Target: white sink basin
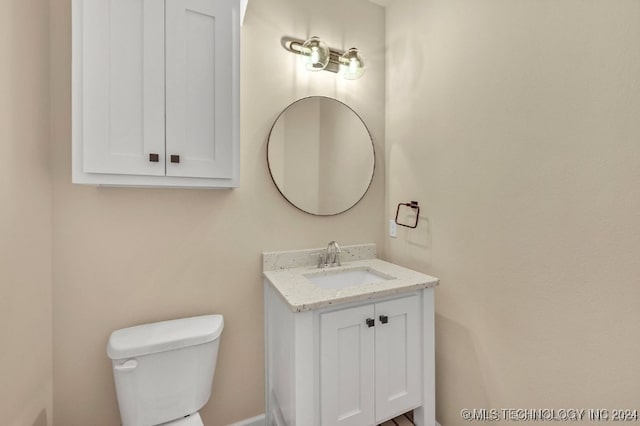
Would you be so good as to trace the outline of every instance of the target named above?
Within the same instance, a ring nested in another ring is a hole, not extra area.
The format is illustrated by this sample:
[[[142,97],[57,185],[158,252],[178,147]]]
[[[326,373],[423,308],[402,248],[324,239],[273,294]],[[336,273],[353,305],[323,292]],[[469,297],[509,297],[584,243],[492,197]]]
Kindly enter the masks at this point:
[[[308,279],[318,287],[325,289],[339,289],[363,285],[380,283],[394,278],[368,268],[353,268],[351,269],[344,269],[335,271],[327,270],[320,272],[305,274],[304,277]]]

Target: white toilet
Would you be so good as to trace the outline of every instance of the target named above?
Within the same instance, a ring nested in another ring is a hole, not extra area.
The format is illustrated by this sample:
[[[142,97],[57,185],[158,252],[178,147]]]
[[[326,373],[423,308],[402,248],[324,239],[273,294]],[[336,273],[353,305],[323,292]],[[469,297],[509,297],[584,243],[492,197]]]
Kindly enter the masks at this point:
[[[216,364],[220,338],[224,324],[223,315],[207,315],[142,325],[115,331],[111,334],[107,348],[107,353],[112,362],[118,402],[123,426],[204,426],[198,411],[209,401]]]

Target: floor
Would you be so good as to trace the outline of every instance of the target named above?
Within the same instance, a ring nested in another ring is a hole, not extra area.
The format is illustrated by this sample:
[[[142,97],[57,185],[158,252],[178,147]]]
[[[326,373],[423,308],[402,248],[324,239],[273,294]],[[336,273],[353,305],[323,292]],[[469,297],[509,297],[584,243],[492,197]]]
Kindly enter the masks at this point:
[[[410,426],[414,425],[413,421],[412,420],[412,413],[406,413],[406,414],[399,416],[380,425],[378,426]]]

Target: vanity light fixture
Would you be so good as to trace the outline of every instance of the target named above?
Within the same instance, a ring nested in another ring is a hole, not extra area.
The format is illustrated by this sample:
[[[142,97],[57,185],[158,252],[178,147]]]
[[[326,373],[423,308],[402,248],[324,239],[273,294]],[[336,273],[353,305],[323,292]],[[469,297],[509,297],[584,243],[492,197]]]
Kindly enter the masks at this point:
[[[338,73],[344,78],[348,80],[354,80],[359,78],[365,73],[365,65],[364,60],[358,49],[354,47],[345,51],[330,48],[318,36],[314,36],[305,41],[294,39],[283,39],[283,46],[289,51],[306,57],[306,68],[311,71],[319,71],[323,70]]]

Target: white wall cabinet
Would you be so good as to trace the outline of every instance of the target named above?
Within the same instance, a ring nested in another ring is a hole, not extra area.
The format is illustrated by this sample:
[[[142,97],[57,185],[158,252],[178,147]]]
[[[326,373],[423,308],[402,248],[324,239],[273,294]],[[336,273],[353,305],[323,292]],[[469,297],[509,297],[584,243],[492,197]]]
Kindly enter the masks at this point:
[[[73,183],[109,185],[185,187],[237,187],[239,183],[239,90],[240,0],[73,0]]]
[[[389,298],[311,311],[294,313],[265,280],[267,424],[281,426],[374,426],[414,408],[415,424],[422,426],[435,426],[435,384],[433,288],[399,295]]]

